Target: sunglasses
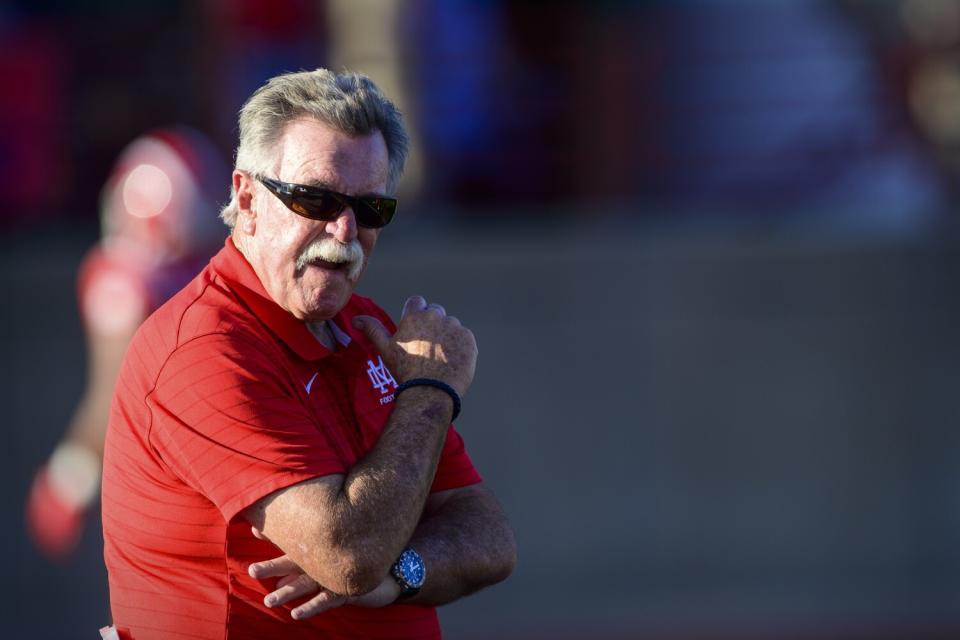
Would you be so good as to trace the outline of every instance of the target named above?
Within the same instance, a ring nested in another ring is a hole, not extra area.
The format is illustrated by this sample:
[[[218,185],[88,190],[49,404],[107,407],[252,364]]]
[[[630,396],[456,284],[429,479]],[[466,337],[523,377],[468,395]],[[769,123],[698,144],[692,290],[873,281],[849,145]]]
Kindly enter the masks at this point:
[[[319,187],[288,183],[265,177],[256,178],[290,210],[297,214],[310,219],[324,221],[331,221],[336,219],[346,207],[350,207],[354,213],[358,225],[367,228],[380,228],[386,226],[392,219],[397,209],[397,199],[375,196],[350,196]]]

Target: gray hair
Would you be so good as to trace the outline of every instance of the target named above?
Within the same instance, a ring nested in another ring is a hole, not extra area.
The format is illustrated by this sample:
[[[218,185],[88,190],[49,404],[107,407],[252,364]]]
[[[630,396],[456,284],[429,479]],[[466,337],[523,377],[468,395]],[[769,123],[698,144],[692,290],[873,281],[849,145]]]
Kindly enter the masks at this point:
[[[385,140],[389,162],[387,187],[389,195],[395,193],[407,157],[409,141],[399,110],[367,76],[346,72],[339,74],[319,67],[315,70],[283,74],[271,79],[251,96],[242,107],[239,118],[239,143],[236,154],[235,168],[258,176],[267,174],[273,166],[275,147],[287,125],[298,118],[311,117],[349,136],[362,136],[379,131]],[[221,209],[220,217],[231,229],[236,222],[237,212],[236,193],[232,188],[230,202]]]

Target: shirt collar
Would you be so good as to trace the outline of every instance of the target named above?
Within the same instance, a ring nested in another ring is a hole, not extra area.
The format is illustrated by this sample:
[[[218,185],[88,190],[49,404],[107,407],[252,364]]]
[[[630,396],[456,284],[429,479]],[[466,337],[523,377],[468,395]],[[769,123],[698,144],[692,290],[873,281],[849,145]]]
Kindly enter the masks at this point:
[[[231,288],[241,299],[253,314],[303,360],[317,360],[333,354],[331,351],[322,345],[310,332],[305,323],[296,318],[277,304],[267,293],[252,267],[233,242],[232,238],[228,237],[223,248],[213,259],[211,263],[215,271],[228,282]],[[355,333],[345,315],[346,306],[334,319],[338,326],[351,334]]]

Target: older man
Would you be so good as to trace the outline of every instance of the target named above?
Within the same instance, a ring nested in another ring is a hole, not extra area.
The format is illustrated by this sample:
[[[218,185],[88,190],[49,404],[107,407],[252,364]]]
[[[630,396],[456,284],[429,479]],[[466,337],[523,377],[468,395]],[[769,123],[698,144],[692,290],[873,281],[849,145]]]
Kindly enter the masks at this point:
[[[433,638],[441,635],[434,607],[506,578],[515,563],[514,539],[501,509],[483,485],[451,423],[473,378],[477,351],[473,334],[440,306],[415,296],[406,301],[398,327],[377,305],[353,292],[382,229],[395,213],[394,193],[406,155],[407,139],[397,110],[366,77],[319,70],[275,77],[251,97],[242,110],[232,199],[221,215],[233,231],[224,248],[192,283],[146,321],[132,343],[118,381],[106,445],[103,496],[104,536],[114,624],[131,638]]]

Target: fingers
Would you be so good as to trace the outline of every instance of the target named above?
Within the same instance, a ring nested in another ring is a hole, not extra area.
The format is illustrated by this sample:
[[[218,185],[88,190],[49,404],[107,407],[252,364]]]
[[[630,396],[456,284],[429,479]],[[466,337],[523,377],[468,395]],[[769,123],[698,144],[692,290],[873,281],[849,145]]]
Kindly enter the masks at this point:
[[[385,327],[380,320],[372,316],[364,315],[357,315],[352,320],[353,326],[363,332],[371,341],[381,354],[389,354],[392,335]],[[421,296],[412,296],[405,302],[401,315],[401,319],[413,312],[420,311],[434,312],[443,317],[447,315],[445,309],[442,305],[435,303],[427,304],[426,300]]]
[[[352,321],[354,327],[362,331],[370,340],[381,354],[387,354],[390,352],[391,336],[380,320],[371,316],[360,315],[354,317]]]
[[[251,531],[254,536],[255,537],[261,540],[268,540],[268,539],[257,527],[253,526],[251,526]]]
[[[401,314],[401,321],[410,311],[419,311],[425,309],[427,306],[426,300],[420,295],[408,298],[403,307]]]
[[[305,574],[300,574],[295,576],[290,576],[278,582],[278,588],[264,597],[264,604],[268,607],[274,607],[282,605],[294,599],[308,595],[317,591],[320,587],[318,583]]]
[[[400,382],[418,378],[431,378],[444,381],[455,389],[462,397],[472,382],[476,366],[477,350],[475,337],[457,318],[448,315],[444,306],[437,303],[428,303],[423,296],[411,296],[404,304],[401,318],[395,334],[388,331],[377,318],[363,315],[353,317],[353,325],[367,336],[372,344],[380,353],[393,378]]]
[[[471,384],[475,369],[477,352],[475,336],[457,318],[448,315],[444,306],[435,302],[428,303],[422,296],[411,296],[403,307],[403,317],[399,322],[396,334],[390,340],[395,347],[391,350],[389,359],[381,348],[384,360],[396,380],[401,382],[417,378],[434,378],[450,384],[462,397]]]
[[[296,620],[301,620],[311,617],[328,610],[341,606],[347,602],[347,597],[323,590],[315,597],[303,604],[295,608],[291,612],[291,616]]]
[[[275,587],[275,590],[293,583],[298,579],[305,575],[301,573],[287,575],[277,580]]]
[[[442,316],[446,316],[446,311],[442,305],[435,303],[427,303],[425,299],[418,295],[408,298],[403,307],[401,314],[401,320],[411,312],[420,311],[436,311]]]
[[[277,558],[260,562],[250,564],[248,568],[248,572],[251,577],[259,579],[270,577],[285,576],[294,573],[299,573],[302,571],[298,565],[291,560],[285,555]]]

